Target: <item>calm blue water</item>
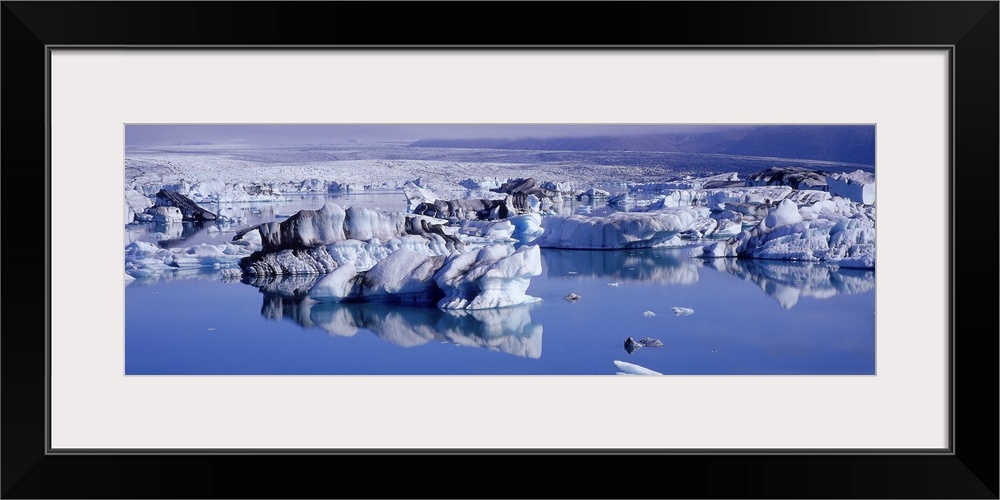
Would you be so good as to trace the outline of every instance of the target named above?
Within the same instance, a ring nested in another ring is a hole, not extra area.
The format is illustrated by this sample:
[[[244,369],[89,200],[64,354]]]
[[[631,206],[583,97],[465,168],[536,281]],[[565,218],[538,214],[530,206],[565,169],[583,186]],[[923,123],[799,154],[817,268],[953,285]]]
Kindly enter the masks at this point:
[[[874,272],[782,261],[694,260],[683,257],[683,251],[666,249],[610,251],[542,250],[544,275],[533,278],[527,293],[544,299],[538,304],[486,311],[457,312],[379,304],[317,304],[304,297],[314,278],[294,277],[257,283],[228,282],[212,271],[126,285],[125,294],[125,374],[210,374],[545,375],[613,375],[618,371],[613,360],[624,360],[667,374],[875,374],[875,303]],[[622,345],[628,337],[661,339],[664,347],[645,347],[629,354]],[[692,316],[675,316],[672,306],[693,308]],[[563,299],[571,291],[582,297],[572,302]]]

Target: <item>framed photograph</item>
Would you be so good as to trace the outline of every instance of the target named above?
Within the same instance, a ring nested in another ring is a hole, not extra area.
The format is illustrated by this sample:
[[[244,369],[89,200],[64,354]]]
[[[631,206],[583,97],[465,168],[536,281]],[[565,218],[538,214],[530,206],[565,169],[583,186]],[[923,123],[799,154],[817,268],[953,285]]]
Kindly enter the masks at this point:
[[[449,496],[414,484],[449,461],[488,457],[507,467],[566,459],[591,483],[548,482],[529,497],[557,488],[571,496],[709,497],[883,497],[998,498],[996,429],[976,422],[996,422],[996,320],[957,302],[959,286],[983,266],[961,236],[996,203],[979,201],[997,175],[998,2],[665,3],[655,4],[579,4],[579,15],[597,21],[613,13],[633,21],[618,40],[567,33],[572,43],[519,45],[468,34],[441,45],[431,34],[445,27],[403,22],[439,10],[479,11],[473,4],[163,3],[5,2],[3,7],[7,186],[44,186],[44,245],[7,244],[9,268],[43,268],[42,291],[5,296],[10,318],[31,318],[32,329],[10,323],[4,337],[4,497],[295,497],[307,494],[277,477],[246,481],[247,466],[302,472],[354,464],[360,472],[405,470],[356,497]],[[489,496],[524,496],[523,481],[500,480]],[[718,23],[695,33],[688,20],[711,15]],[[526,22],[519,8],[492,15],[492,19]],[[377,19],[379,38],[349,19]],[[14,206],[37,206],[38,194]]]

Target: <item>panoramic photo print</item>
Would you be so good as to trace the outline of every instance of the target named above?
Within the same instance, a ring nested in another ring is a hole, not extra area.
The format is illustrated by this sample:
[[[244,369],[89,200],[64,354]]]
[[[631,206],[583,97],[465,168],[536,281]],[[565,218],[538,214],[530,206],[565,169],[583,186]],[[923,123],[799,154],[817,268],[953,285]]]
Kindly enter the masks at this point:
[[[874,375],[876,371],[875,288],[875,125],[624,125],[612,124],[206,125],[126,124],[124,129],[125,279],[125,375]]]

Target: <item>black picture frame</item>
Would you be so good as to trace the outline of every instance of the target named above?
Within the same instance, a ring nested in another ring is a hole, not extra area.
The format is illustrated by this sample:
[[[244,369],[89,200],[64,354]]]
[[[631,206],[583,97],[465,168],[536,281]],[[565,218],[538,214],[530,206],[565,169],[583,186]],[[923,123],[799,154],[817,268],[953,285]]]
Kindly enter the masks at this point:
[[[8,271],[9,294],[4,292],[5,330],[2,334],[2,494],[4,498],[270,498],[341,497],[415,498],[419,497],[714,498],[998,498],[997,316],[992,308],[971,305],[995,294],[996,260],[979,257],[993,228],[980,222],[996,215],[998,178],[999,2],[554,2],[545,10],[538,3],[448,2],[2,2],[2,8],[3,144],[0,158],[6,174],[5,206],[14,228],[2,252]],[[50,241],[47,221],[61,215],[38,210],[47,176],[47,46],[122,46],[213,47],[356,46],[717,47],[951,47],[952,93],[951,226],[950,275],[952,445],[950,453],[735,454],[575,453],[363,453],[358,455],[221,453],[50,454],[47,449],[48,295]],[[45,219],[44,245],[37,229]]]

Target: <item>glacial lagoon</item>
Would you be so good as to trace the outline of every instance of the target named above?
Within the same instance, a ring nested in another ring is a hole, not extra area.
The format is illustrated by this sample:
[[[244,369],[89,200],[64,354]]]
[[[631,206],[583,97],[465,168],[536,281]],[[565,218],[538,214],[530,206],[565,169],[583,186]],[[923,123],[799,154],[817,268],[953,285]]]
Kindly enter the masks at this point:
[[[580,136],[587,127],[549,126],[544,132],[555,139],[505,142],[434,138],[452,129],[428,126],[314,126],[295,128],[232,125],[210,128],[216,144],[201,136],[208,130],[177,126],[129,126],[125,132],[125,375],[618,375],[875,375],[874,128],[870,126],[659,127],[655,135],[640,135],[621,126],[621,137]],[[326,140],[352,133],[381,131],[432,138],[431,142]],[[269,144],[249,145],[238,138],[253,131]],[[482,126],[476,133],[499,134],[503,127]],[[317,134],[318,143],[303,142],[302,132]]]

